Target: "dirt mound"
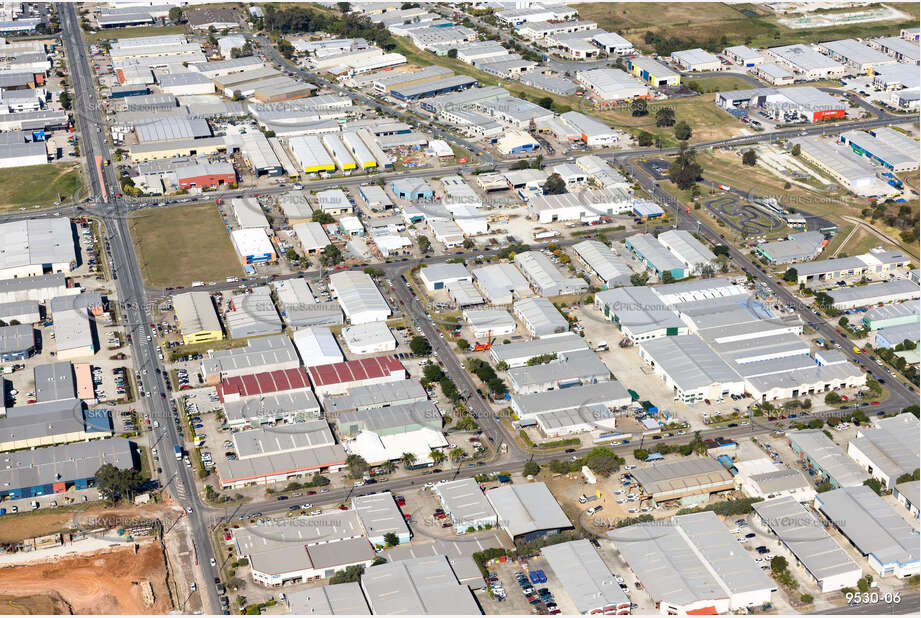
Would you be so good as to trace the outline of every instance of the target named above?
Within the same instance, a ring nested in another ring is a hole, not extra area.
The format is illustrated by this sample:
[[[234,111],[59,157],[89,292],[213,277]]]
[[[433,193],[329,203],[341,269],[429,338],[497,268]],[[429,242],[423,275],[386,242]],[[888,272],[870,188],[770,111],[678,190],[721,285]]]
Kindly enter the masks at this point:
[[[171,609],[166,583],[166,573],[162,551],[158,543],[147,543],[140,546],[136,555],[133,545],[125,545],[87,555],[68,557],[53,563],[22,566],[0,569],[0,614],[41,614],[64,613],[87,614],[163,614]],[[153,589],[154,603],[150,607],[144,604],[141,585],[146,579]],[[56,592],[49,595],[48,589]]]

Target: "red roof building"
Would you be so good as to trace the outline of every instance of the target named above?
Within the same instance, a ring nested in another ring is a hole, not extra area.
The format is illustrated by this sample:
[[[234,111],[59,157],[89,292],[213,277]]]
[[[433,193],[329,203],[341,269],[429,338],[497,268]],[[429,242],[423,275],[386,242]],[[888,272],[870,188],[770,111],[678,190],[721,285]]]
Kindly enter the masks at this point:
[[[407,378],[407,373],[401,362],[392,356],[381,356],[311,367],[308,369],[311,381],[318,396],[323,396],[346,393],[350,389],[358,386],[402,380]]]
[[[255,396],[302,389],[310,389],[310,382],[305,368],[298,367],[293,369],[281,370],[225,378],[217,386],[217,392],[221,402]]]

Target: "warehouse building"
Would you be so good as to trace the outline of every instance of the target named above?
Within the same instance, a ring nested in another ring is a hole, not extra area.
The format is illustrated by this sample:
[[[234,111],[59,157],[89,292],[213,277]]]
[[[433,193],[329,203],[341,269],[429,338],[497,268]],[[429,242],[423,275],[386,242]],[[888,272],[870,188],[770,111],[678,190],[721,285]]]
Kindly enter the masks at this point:
[[[520,271],[511,264],[493,264],[470,271],[477,285],[489,303],[496,305],[509,305],[517,298],[521,298],[531,295],[531,290],[529,284]]]
[[[416,543],[385,549],[384,556],[392,562],[435,556],[446,556],[459,582],[473,590],[486,588],[486,582],[472,555],[490,548],[496,548],[508,545],[507,537],[500,531],[494,530],[488,533],[478,534],[474,537],[455,540],[436,540],[424,543]]]
[[[209,293],[205,292],[189,292],[173,296],[173,302],[174,310],[181,330],[184,344],[190,344],[211,341],[217,341],[223,339],[223,334],[220,321]]]
[[[675,398],[686,404],[693,404],[706,399],[719,400],[735,395],[742,395],[745,391],[745,385],[741,377],[725,362],[697,335],[681,335],[683,336],[663,337],[638,343],[640,358],[652,367],[653,371],[674,391]]]
[[[672,517],[673,526],[660,526],[654,522],[637,524],[607,533],[618,551],[647,591],[661,614],[717,614],[752,610],[771,602],[771,593],[777,586],[739,545],[722,522],[711,511]]]
[[[283,324],[270,295],[271,293],[269,286],[260,286],[251,289],[251,293],[244,293],[233,295],[230,299],[229,308],[224,315],[225,325],[231,338],[242,338],[277,333],[283,331]]]
[[[388,545],[385,537],[389,534],[396,535],[399,544],[410,542],[412,535],[401,512],[397,505],[391,492],[386,491],[372,495],[356,496],[352,498],[352,508],[356,511],[371,544],[377,547],[383,547]]]
[[[217,384],[222,378],[251,374],[260,370],[266,371],[294,369],[301,365],[294,345],[287,335],[266,336],[249,340],[245,347],[233,348],[222,350],[209,350],[201,364],[203,373],[209,385]]]
[[[921,64],[921,52],[919,52],[919,46],[917,41],[911,41],[895,36],[885,37],[870,40],[870,44],[873,48],[878,49],[891,56],[902,63],[917,65]]]
[[[472,478],[463,478],[458,480],[438,483],[433,487],[433,491],[438,497],[445,512],[451,520],[456,534],[462,534],[485,528],[494,528],[498,526],[498,516],[477,481]]]
[[[759,110],[775,120],[790,123],[803,121],[815,123],[835,118],[842,119],[846,117],[846,103],[812,86],[798,86],[790,88],[759,88],[716,93],[715,98],[716,105],[728,110],[734,108],[741,109],[746,108]],[[762,71],[766,65],[758,68]]]
[[[586,265],[591,272],[602,281],[603,288],[607,289],[630,284],[630,277],[633,273],[624,260],[615,254],[612,249],[602,242],[594,240],[585,240],[572,246],[577,255]]]
[[[883,304],[918,299],[921,295],[921,289],[918,284],[907,279],[897,279],[889,281],[872,283],[866,285],[834,289],[827,293],[832,297],[834,309],[844,310],[878,304]]]
[[[107,438],[112,437],[112,422],[107,410],[85,410],[82,400],[72,397],[65,399],[58,399],[7,408],[4,416],[0,417],[0,452],[29,449],[61,444]]]
[[[0,498],[12,500],[64,493],[71,489],[86,489],[95,485],[95,474],[102,465],[110,464],[124,471],[135,467],[131,442],[123,438],[108,438],[99,440],[3,453],[0,457]]]
[[[38,301],[24,300],[22,301],[17,301],[0,303],[0,320],[8,324],[15,320],[21,324],[32,324],[37,323],[40,319],[40,310]]]
[[[513,305],[514,315],[520,320],[532,337],[541,338],[557,336],[569,331],[569,323],[549,300],[543,297],[532,297],[516,301]]]
[[[795,81],[795,77],[793,73],[785,69],[774,63],[764,63],[755,66],[752,71],[755,76],[774,86],[783,86],[792,85]]]
[[[595,297],[595,308],[603,313],[604,317],[614,322],[625,338],[635,343],[656,338],[689,334],[689,328],[651,288],[643,286],[618,288],[597,293]]]
[[[273,282],[272,286],[279,304],[285,323],[289,326],[295,328],[301,328],[309,326],[329,326],[343,324],[343,316],[340,306],[334,301],[318,302],[305,280],[298,278]]]
[[[504,362],[510,367],[520,367],[526,365],[527,361],[535,357],[557,354],[557,355],[589,349],[584,338],[570,332],[554,337],[536,340],[508,343],[498,343],[493,345],[489,351],[493,362]]]
[[[590,148],[611,146],[616,143],[619,139],[620,134],[605,124],[593,118],[579,112],[573,111],[563,112],[559,117],[562,121],[573,128],[581,141]]]
[[[630,41],[615,33],[600,31],[590,39],[605,52],[610,55],[627,55],[635,52],[634,46]]]
[[[531,366],[513,367],[508,369],[509,383],[515,393],[520,394],[536,393],[582,385],[607,381],[611,379],[611,372],[598,356],[590,350],[581,350],[573,352],[558,354],[556,358],[548,362]]]
[[[25,142],[17,141],[15,142],[7,142],[0,144],[0,168],[9,168],[42,165],[49,163],[48,154],[45,143],[41,141]]]
[[[342,329],[341,336],[350,352],[357,355],[363,355],[379,353],[395,350],[398,345],[385,321],[369,322],[357,325],[348,326]]]
[[[609,68],[600,68],[576,72],[576,81],[590,91],[596,99],[602,102],[607,101],[620,101],[637,97],[649,97],[648,87],[629,74],[619,69]]]
[[[297,329],[293,335],[294,343],[306,367],[310,367],[343,362],[345,359],[334,336],[330,330],[324,327],[311,326]]]
[[[843,64],[854,73],[864,75],[870,75],[878,66],[896,63],[895,59],[854,39],[843,39],[821,43],[816,47],[819,51],[829,56],[833,59]]]
[[[223,404],[225,423],[232,431],[249,428],[258,428],[262,425],[284,423],[298,423],[319,418],[321,410],[318,401],[309,388],[309,381],[308,387],[254,395],[238,399],[226,398],[229,394],[225,392]],[[246,378],[257,379],[267,374],[257,374]]]
[[[654,88],[676,86],[680,85],[681,79],[681,75],[667,66],[651,58],[640,56],[631,58],[628,58],[626,64],[628,71]]]
[[[772,264],[783,264],[804,262],[813,260],[822,250],[827,242],[823,234],[819,232],[804,232],[799,234],[790,235],[787,239],[760,244],[756,248],[757,253],[763,256]]]
[[[821,430],[801,430],[786,432],[788,442],[796,455],[815,472],[817,477],[824,478],[835,487],[850,487],[861,485],[867,477],[867,473],[851,459],[829,438]]]
[[[880,576],[910,577],[921,572],[921,558],[918,545],[918,533],[876,493],[868,486],[857,486],[821,493],[816,496],[815,506],[843,536],[847,538],[867,559],[871,568]]]
[[[535,251],[527,251],[514,255],[514,262],[530,282],[533,290],[541,296],[545,297],[580,293],[586,290],[588,286],[584,279],[577,277],[565,277],[552,263],[545,254]]]
[[[609,380],[601,382],[586,384],[550,391],[527,394],[519,394],[512,397],[510,402],[513,410],[520,419],[533,418],[542,414],[583,409],[591,409],[598,406],[615,409],[627,406],[632,400],[628,392],[619,382]]]
[[[801,471],[788,468],[766,457],[756,459],[740,461],[735,461],[733,465],[737,471],[736,482],[746,496],[765,500],[789,496],[802,503],[809,503],[816,497],[816,492],[811,482]]]
[[[349,452],[360,456],[371,465],[400,461],[406,453],[412,453],[415,458],[412,466],[421,467],[433,465],[432,450],[447,448],[448,443],[442,432],[442,416],[432,401],[424,401],[415,403],[395,405],[382,408],[361,410],[339,413],[335,419],[338,433]]]
[[[897,484],[893,491],[893,495],[901,505],[903,505],[915,519],[919,519],[919,509],[921,509],[921,481],[911,481]]]
[[[682,504],[703,501],[712,494],[735,489],[733,477],[717,460],[706,457],[669,461],[638,468],[632,471],[632,475],[642,488],[644,493],[657,503],[673,500],[682,500]]]
[[[853,588],[862,576],[861,568],[849,555],[828,533],[817,519],[802,505],[790,496],[767,501],[758,502],[753,505],[757,521],[778,537],[795,568],[804,571],[816,584],[823,593],[831,592],[845,588]]]
[[[798,285],[826,281],[853,280],[883,278],[907,268],[911,263],[910,259],[899,251],[872,251],[868,253],[850,257],[834,258],[800,264],[795,267]]]
[[[630,613],[631,604],[630,600],[617,584],[611,571],[589,540],[582,539],[544,547],[540,551],[557,577],[565,593],[580,614],[593,614],[622,615]]]
[[[0,248],[0,279],[10,279],[37,276],[49,271],[53,273],[69,273],[76,264],[76,252],[73,229],[70,220],[65,217],[20,220],[0,224],[0,236],[5,240]]]
[[[516,543],[522,542],[526,543],[544,536],[573,528],[573,526],[544,482],[531,483],[507,485],[490,490],[485,493],[487,499],[497,514],[499,525]]]
[[[889,170],[896,172],[903,172],[917,170],[919,166],[918,141],[907,135],[889,127],[881,127],[869,132],[856,130],[843,133],[839,138],[841,142],[847,144],[855,154],[865,157]]]
[[[902,413],[894,417],[878,419],[874,423],[875,427],[867,428],[859,428],[856,437],[848,443],[848,453],[868,474],[882,483],[884,488],[891,490],[900,476],[913,473],[918,468],[921,457],[921,444],[919,444],[919,420],[910,413]]]
[[[915,300],[874,307],[863,314],[862,323],[870,331],[908,324],[917,324],[921,318],[921,301]]]
[[[345,452],[340,445],[315,446],[270,453],[218,463],[216,467],[221,489],[238,489],[244,487],[287,482],[294,478],[306,478],[318,473],[339,471],[344,467],[346,457]],[[254,569],[254,579],[258,569]],[[277,439],[276,435],[270,438]]]
[[[404,380],[408,377],[406,371],[400,362],[393,356],[381,356],[309,367],[309,374],[316,393],[322,400],[326,397],[344,394],[356,387],[373,385]]]
[[[290,614],[300,615],[370,615],[370,611],[358,581],[322,586],[295,591],[285,592],[285,602]]]
[[[233,530],[234,549],[238,558],[247,558],[250,565],[253,581],[267,587],[278,587],[293,583],[306,583],[330,578],[338,571],[354,565],[369,567],[375,556],[374,548],[365,535],[356,510],[339,512],[334,518],[324,514],[306,517],[297,521],[303,525],[291,526],[280,526],[270,534],[248,527],[241,527]]]
[[[361,577],[361,586],[373,614],[395,614],[406,613],[418,615],[481,615],[483,612],[468,586],[460,583],[446,555],[399,560],[369,567]]]
[[[336,170],[336,165],[318,137],[310,135],[291,136],[288,141],[290,149],[295,160],[306,173],[330,172]]]
[[[671,53],[671,61],[682,70],[696,72],[713,72],[722,70],[722,63],[718,57],[699,48],[677,51]]]
[[[747,67],[753,67],[764,63],[764,57],[761,52],[744,45],[739,45],[725,48],[722,53],[723,57],[732,62]]]
[[[213,189],[235,185],[237,179],[235,169],[232,163],[226,162],[220,162],[208,163],[196,162],[189,165],[179,167],[175,169],[178,188],[185,190],[197,188],[203,189],[208,188]]]
[[[419,277],[428,291],[434,291],[445,289],[447,285],[463,281],[472,282],[472,275],[463,264],[457,263],[441,263],[427,266],[419,270]]]
[[[234,216],[241,228],[261,228],[267,232],[271,232],[271,226],[257,199],[250,197],[244,198],[235,198],[231,200],[231,205]]]
[[[626,249],[632,252],[651,270],[661,279],[667,275],[673,279],[682,279],[688,274],[682,261],[678,258],[653,236],[649,234],[637,234],[624,239]]]
[[[391,309],[368,274],[356,271],[341,271],[329,276],[329,289],[336,298],[350,324],[359,324],[387,320],[391,314]]]
[[[322,143],[327,149],[336,165],[339,170],[346,171],[356,169],[356,163],[348,150],[337,135],[333,134],[326,134],[321,137]],[[320,200],[321,206],[324,201]]]
[[[0,361],[5,362],[24,360],[30,357],[35,353],[36,348],[35,332],[31,324],[0,326]]]
[[[331,396],[324,399],[324,408],[328,415],[344,412],[360,410],[368,410],[426,401],[428,395],[418,380],[411,379],[357,386],[350,388],[347,394]]]
[[[55,338],[56,357],[60,360],[66,360],[83,359],[94,356],[97,350],[97,337],[94,333],[94,321],[90,319],[88,311],[84,308],[60,310],[53,314]]]
[[[176,73],[158,74],[158,80],[161,92],[177,96],[210,94],[215,92],[215,86],[211,79],[200,73],[188,71]]]
[[[391,88],[390,95],[400,101],[411,101],[435,96],[478,86],[478,79],[463,75],[454,75],[431,81],[407,85],[401,85]]]
[[[462,314],[476,338],[491,337],[496,338],[514,333],[517,329],[517,323],[514,318],[506,309],[498,307],[489,307],[477,309],[465,309]]]
[[[866,197],[878,197],[893,194],[897,191],[877,177],[877,169],[867,160],[863,159],[847,146],[818,136],[798,139],[795,143],[799,144],[802,158],[826,173],[845,188],[858,195]]]
[[[768,48],[766,52],[767,57],[778,64],[792,71],[799,79],[808,81],[839,78],[845,75],[846,69],[844,65],[814,50],[809,46],[799,43],[790,45]]]
[[[323,228],[322,224],[312,221],[305,221],[293,225],[293,229],[302,249],[306,255],[317,255],[323,252],[324,249],[331,244],[330,240]]]
[[[716,257],[709,249],[688,231],[675,229],[662,232],[656,240],[685,265],[685,272],[691,275],[699,275],[705,266],[714,264]]]

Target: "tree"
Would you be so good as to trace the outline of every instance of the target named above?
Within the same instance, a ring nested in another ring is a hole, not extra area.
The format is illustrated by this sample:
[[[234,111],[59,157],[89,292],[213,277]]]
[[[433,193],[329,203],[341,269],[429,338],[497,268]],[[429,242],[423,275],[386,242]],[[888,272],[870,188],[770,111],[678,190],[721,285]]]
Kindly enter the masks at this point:
[[[344,15],[351,11],[351,3],[342,1],[344,2],[337,2],[336,6],[340,12]]]
[[[864,481],[863,485],[870,487],[877,495],[882,495],[883,488],[881,483],[878,479],[874,478],[869,478]]]
[[[825,396],[824,400],[827,405],[832,405],[839,404],[843,401],[841,397],[838,393],[834,392],[828,392]]]
[[[414,355],[419,356],[426,356],[432,353],[432,349],[431,345],[427,339],[421,336],[416,336],[411,339],[409,346]]]
[[[644,272],[630,274],[630,281],[631,285],[636,286],[644,286],[647,282],[649,277],[649,273]]]
[[[285,39],[281,39],[278,43],[278,50],[285,58],[290,60],[294,55],[295,50],[293,46],[290,42]]]
[[[330,244],[324,248],[323,252],[319,258],[322,265],[326,267],[336,265],[343,261],[343,258],[340,249],[334,245]]]
[[[648,114],[648,108],[646,100],[641,98],[635,98],[631,103],[631,115],[634,117],[639,117],[644,116]]]
[[[466,339],[460,338],[455,341],[457,345],[460,350],[464,351],[469,350],[470,346],[469,342]]]
[[[324,225],[335,223],[335,218],[330,214],[322,210],[315,210],[312,214],[312,221],[320,223]]]
[[[417,236],[417,243],[421,252],[423,253],[427,253],[431,251],[431,242],[428,237],[424,235]]]
[[[548,110],[552,108],[553,104],[553,99],[548,96],[540,98],[536,101],[538,105]]]
[[[423,381],[427,383],[432,383],[440,381],[445,374],[437,364],[432,363],[424,366],[423,371]]]
[[[557,195],[565,193],[566,189],[565,181],[562,178],[558,173],[552,173],[547,179],[542,188],[545,195]]]
[[[647,147],[653,145],[653,135],[646,131],[641,131],[637,137],[637,144],[642,147]]]
[[[533,461],[529,461],[524,464],[522,471],[522,476],[526,477],[531,476],[537,476],[541,469],[539,464]]]
[[[750,166],[754,166],[757,162],[757,154],[753,149],[749,149],[743,153],[742,160],[743,165]]]
[[[845,327],[849,327],[849,322],[846,316],[842,316],[839,320],[838,322],[839,326]]]
[[[795,144],[794,144],[791,150],[791,154],[796,157],[800,156],[801,151],[801,147],[799,143]]]
[[[675,123],[675,116],[674,109],[670,107],[663,107],[658,109],[655,116],[657,127],[672,127]]]
[[[172,7],[169,11],[168,16],[171,22],[177,24],[181,21],[183,17],[183,13],[181,7]]]
[[[446,458],[445,454],[441,451],[436,449],[431,449],[430,453],[430,457],[436,465],[442,462]]]
[[[605,447],[595,447],[583,459],[585,465],[589,467],[593,472],[602,477],[608,477],[618,471],[619,467],[624,463],[623,459],[610,449]]]
[[[771,560],[770,564],[772,572],[776,574],[779,574],[785,571],[788,567],[788,563],[785,557],[781,556],[774,556]]]
[[[633,452],[634,458],[638,461],[645,461],[649,454],[648,450],[642,449],[635,449]]]
[[[663,284],[673,283],[674,277],[670,270],[666,270],[661,273],[660,278]]]
[[[453,59],[457,57],[458,50],[456,48],[452,48],[448,50],[447,55],[448,57]]]
[[[783,280],[789,283],[796,283],[798,280],[798,272],[796,268],[790,268],[783,274]]]
[[[383,537],[386,547],[393,547],[399,545],[399,539],[397,535],[393,532],[388,532]]]
[[[401,461],[407,468],[411,467],[416,460],[416,455],[410,452],[406,452],[401,455]]]
[[[59,101],[61,105],[64,110],[70,110],[72,107],[72,102],[71,95],[66,91],[62,91],[59,96]]]
[[[461,460],[465,457],[466,453],[463,449],[459,447],[455,447],[450,450],[448,455],[452,461],[456,462]]]
[[[369,467],[368,463],[360,455],[352,454],[347,456],[346,461],[346,465],[349,471],[349,476],[353,478],[360,478],[368,471]]]
[[[145,483],[138,470],[133,468],[121,469],[111,464],[105,464],[96,471],[95,478],[95,484],[103,499],[113,504],[122,499],[132,499]]]
[[[694,151],[688,149],[683,144],[677,158],[669,165],[669,178],[679,189],[686,190],[690,189],[696,185],[697,181],[701,174],[702,168],[696,161],[696,156]]]
[[[213,47],[217,47],[218,45],[218,41],[215,35],[213,34],[209,34],[207,38],[209,45]]]
[[[328,583],[332,585],[344,583],[348,583],[359,582],[365,570],[364,566],[360,565],[353,565],[347,567],[343,570],[338,571],[330,577]]]
[[[692,135],[692,130],[690,126],[684,121],[680,121],[675,124],[674,129],[675,138],[681,141],[685,141],[689,140]]]
[[[519,170],[528,169],[532,166],[529,161],[525,159],[520,160],[516,161],[510,165],[509,170]]]

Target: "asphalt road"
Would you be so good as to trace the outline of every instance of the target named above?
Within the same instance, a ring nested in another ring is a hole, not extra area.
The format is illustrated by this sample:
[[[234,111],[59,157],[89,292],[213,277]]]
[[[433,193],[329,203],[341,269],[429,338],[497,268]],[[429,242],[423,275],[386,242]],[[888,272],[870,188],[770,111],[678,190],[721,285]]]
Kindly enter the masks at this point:
[[[87,168],[91,181],[91,191],[106,227],[106,240],[111,249],[113,270],[121,306],[121,320],[131,332],[135,368],[147,374],[144,385],[150,396],[139,400],[138,408],[160,422],[160,427],[151,433],[151,443],[160,449],[164,483],[181,505],[192,511],[189,515],[196,556],[203,578],[200,590],[205,613],[220,613],[220,604],[211,579],[219,574],[209,563],[214,557],[207,527],[202,516],[202,509],[190,471],[172,456],[173,445],[183,445],[180,433],[172,420],[168,392],[157,356],[157,339],[150,336],[145,290],[131,240],[124,208],[115,197],[121,189],[112,167],[103,166],[101,175],[96,165],[96,157],[111,158],[92,73],[74,4],[63,4],[59,7],[63,35],[75,96],[75,108],[80,117],[80,145],[87,161]]]

